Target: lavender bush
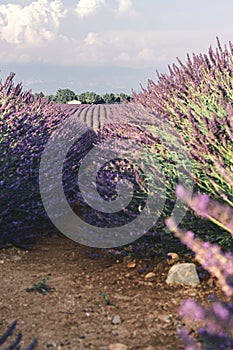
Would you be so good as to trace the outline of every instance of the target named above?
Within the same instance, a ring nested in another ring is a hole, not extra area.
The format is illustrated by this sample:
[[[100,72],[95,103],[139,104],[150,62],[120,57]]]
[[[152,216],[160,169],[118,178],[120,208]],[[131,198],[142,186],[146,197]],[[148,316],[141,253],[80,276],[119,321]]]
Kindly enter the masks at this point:
[[[179,199],[188,204],[191,209],[197,215],[214,223],[220,229],[233,235],[233,214],[232,210],[233,204],[233,132],[233,44],[229,42],[229,49],[225,46],[223,50],[218,38],[215,52],[211,46],[207,55],[199,55],[193,54],[192,60],[188,54],[186,65],[178,59],[178,65],[169,66],[169,74],[161,74],[157,72],[158,82],[148,81],[148,87],[138,94],[134,94],[134,102],[161,114],[165,120],[177,130],[188,150],[193,166],[193,176],[197,189],[204,189],[207,194],[197,194],[192,198],[191,193],[181,186],[177,186],[177,195]],[[208,349],[233,349],[233,341],[232,323],[233,317],[233,306],[231,302],[227,303],[217,300],[213,300],[213,307],[205,308],[191,300],[186,300],[180,310],[181,315],[189,318],[193,321],[200,321],[202,328],[198,328],[196,340],[184,328],[180,333],[187,350]],[[194,251],[197,260],[211,275],[216,277],[224,293],[232,302],[233,290],[233,255],[229,252],[224,254],[218,245],[196,238],[192,231],[185,232],[178,227],[174,219],[170,218],[166,221],[168,228],[190,249]],[[222,235],[216,230],[215,237]],[[208,221],[206,221],[206,231],[208,226]],[[212,198],[219,199],[218,203]]]
[[[105,164],[97,175],[97,180],[98,190],[102,197],[107,201],[114,200],[117,196],[116,187],[120,179],[125,179],[133,184],[134,190],[134,196],[129,206],[120,213],[112,214],[101,213],[97,211],[86,208],[87,217],[89,217],[91,223],[111,227],[120,226],[132,220],[139,215],[143,209],[149,193],[148,186],[148,181],[152,186],[155,198],[158,195],[159,200],[165,200],[164,212],[168,215],[174,207],[175,199],[175,189],[178,179],[177,168],[178,156],[184,156],[181,151],[179,142],[174,142],[171,146],[170,139],[166,140],[159,132],[160,119],[154,115],[154,119],[153,132],[143,126],[139,126],[145,119],[148,115],[135,106],[130,106],[131,110],[135,114],[131,121],[125,110],[126,116],[121,110],[121,115],[115,116],[114,122],[106,124],[97,132],[97,142],[94,144],[100,146],[99,159],[102,154],[106,154],[109,147],[107,142],[115,140],[115,151],[120,153],[123,150],[136,154],[138,151],[138,144],[143,150],[143,154],[138,154],[138,161],[133,164],[126,159],[120,158]],[[164,133],[167,137],[172,137],[177,141],[177,133],[174,129],[172,134],[168,135],[170,130],[166,129]],[[148,172],[144,174],[140,166],[140,162],[147,166]],[[161,215],[159,222],[157,222],[157,226],[163,223],[164,215]],[[183,164],[187,161],[183,158]],[[188,180],[189,174],[185,174]],[[156,215],[152,211],[151,216]],[[136,118],[136,113],[138,113],[138,118]],[[91,192],[88,196],[92,196]],[[103,220],[101,224],[100,218]]]
[[[232,84],[233,78],[233,44],[229,42],[229,49],[225,46],[223,50],[217,37],[217,49],[210,48],[208,54],[202,54],[198,55],[194,54],[192,58],[188,54],[186,64],[182,63],[178,58],[178,65],[169,66],[169,74],[159,74],[157,71],[158,79],[158,83],[148,80],[148,87],[138,94],[134,94],[134,101],[163,115],[179,132],[181,137],[188,148],[190,156],[194,162],[193,175],[200,188],[204,189],[206,193],[224,200],[231,206],[233,206],[233,188],[231,184],[233,179],[232,171],[233,163],[233,144],[232,140],[233,116],[233,88]]]
[[[33,237],[46,232],[49,228],[49,221],[46,214],[41,200],[39,186],[39,168],[41,156],[44,149],[45,145],[52,133],[61,123],[67,119],[69,115],[64,113],[57,105],[44,99],[37,97],[33,97],[30,92],[23,92],[21,84],[14,85],[13,80],[15,74],[11,73],[4,83],[0,82],[0,141],[1,147],[0,170],[1,174],[0,187],[0,248],[9,244],[21,246],[30,242]],[[95,137],[95,133],[89,129],[73,146],[73,152],[69,153],[64,163],[64,180],[66,184],[66,194],[71,203],[74,191],[74,171],[68,172],[66,170],[72,162],[75,162],[78,169],[78,163],[87,150],[91,145]],[[55,202],[56,184],[51,189],[51,203]],[[47,176],[53,176],[49,167],[47,170]],[[80,121],[80,128],[83,126]]]
[[[189,318],[194,322],[200,322],[202,327],[198,329],[197,335],[197,340],[190,336],[188,332],[184,329],[180,330],[180,335],[186,345],[186,350],[196,350],[201,349],[205,350],[216,349],[233,349],[233,334],[232,330],[233,324],[233,306],[232,302],[233,292],[233,254],[229,252],[224,254],[218,245],[203,241],[199,238],[196,238],[192,231],[185,232],[178,228],[174,220],[170,218],[167,221],[167,225],[184,244],[195,253],[195,258],[212,276],[216,277],[224,293],[230,298],[230,302],[223,302],[216,299],[213,302],[213,306],[208,308],[204,308],[193,300],[186,300],[182,305],[180,309],[181,316]],[[207,218],[215,223],[220,227],[223,228],[233,236],[233,212],[232,208],[212,200],[208,195],[198,194],[192,197],[190,193],[181,186],[177,186],[177,195],[181,200],[185,202],[199,215],[203,218]]]

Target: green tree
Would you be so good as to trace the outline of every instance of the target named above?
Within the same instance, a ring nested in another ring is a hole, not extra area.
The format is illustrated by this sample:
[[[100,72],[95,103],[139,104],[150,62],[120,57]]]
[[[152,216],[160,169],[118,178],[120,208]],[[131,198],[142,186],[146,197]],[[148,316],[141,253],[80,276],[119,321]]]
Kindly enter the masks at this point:
[[[68,102],[69,101],[76,99],[76,94],[71,90],[67,88],[65,89],[58,89],[55,96],[55,101],[63,104]]]
[[[102,95],[103,99],[104,99],[105,103],[109,104],[114,103],[116,102],[116,98],[114,94],[112,93],[104,93],[106,94]]]
[[[45,97],[44,93],[42,91],[38,93],[33,94],[36,96],[43,98]]]
[[[121,93],[117,96],[119,96],[120,102],[130,102],[131,98],[131,96],[124,93]]]
[[[49,94],[51,95],[47,95],[46,98],[50,101],[55,101],[56,97],[55,99],[55,95]]]
[[[76,98],[83,103],[92,104],[99,104],[104,103],[104,101],[102,97],[98,94],[94,92],[85,92],[80,94],[76,96]]]
[[[86,104],[87,103],[86,100],[86,93],[82,93],[77,95],[76,94],[76,99],[82,103],[82,104]]]

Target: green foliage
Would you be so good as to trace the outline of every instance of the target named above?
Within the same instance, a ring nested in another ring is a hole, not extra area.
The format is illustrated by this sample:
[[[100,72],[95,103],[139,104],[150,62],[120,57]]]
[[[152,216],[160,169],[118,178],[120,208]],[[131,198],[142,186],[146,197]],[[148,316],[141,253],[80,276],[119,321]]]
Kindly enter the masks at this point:
[[[83,104],[104,104],[121,103],[125,103],[130,102],[131,98],[130,96],[124,93],[116,94],[110,93],[106,93],[102,95],[94,92],[88,92],[90,91],[79,93],[81,94],[75,94],[75,92],[67,88],[65,89],[58,89],[55,95],[49,94],[51,95],[44,96],[46,95],[42,92],[36,93],[33,95],[36,97],[46,98],[50,101],[55,101],[53,102],[64,104],[70,101],[75,100],[79,101]]]
[[[102,145],[100,153],[105,154],[109,146],[107,141],[114,140],[115,152],[132,152],[134,159],[134,168],[142,177],[135,178],[141,191],[134,191],[134,199],[137,206],[137,211],[140,212],[144,209],[144,201],[151,197],[158,198],[160,202],[164,204],[161,212],[157,205],[152,206],[147,216],[153,222],[154,218],[158,216],[159,218],[155,226],[165,227],[164,219],[170,215],[174,208],[181,214],[187,212],[181,203],[177,203],[176,199],[175,188],[180,178],[188,187],[193,184],[190,180],[189,171],[191,167],[190,160],[179,141],[179,136],[176,130],[170,128],[167,124],[161,125],[161,121],[159,117],[154,116],[154,124],[152,128],[146,128],[142,126],[147,115],[143,110],[133,105],[131,110],[126,109],[122,110],[120,114],[116,115],[113,122],[105,125],[98,132],[98,142]],[[101,180],[106,189],[112,186],[119,180],[120,174],[120,167],[115,164],[113,168],[108,167],[108,175],[110,179],[108,182],[104,176]],[[123,168],[128,177],[130,172],[127,168],[127,164],[123,162]],[[129,113],[135,115],[135,120],[130,120]],[[136,120],[136,113],[141,120]]]
[[[48,275],[47,277],[41,278],[43,279],[39,282],[33,285],[34,286],[30,288],[26,288],[26,291],[29,292],[37,291],[42,294],[45,295],[47,294],[47,292],[51,291],[51,287],[47,284],[47,282],[49,279]]]
[[[107,93],[103,95],[103,100],[104,98],[105,103],[111,104],[116,102],[120,102],[120,99],[116,98],[118,97],[116,96],[112,93]]]
[[[110,305],[114,306],[114,305],[104,293],[100,292],[99,295],[100,296],[102,297],[106,304],[106,305]]]
[[[42,91],[38,93],[35,93],[36,98],[37,97],[44,98],[45,96],[45,95]]]
[[[134,101],[143,104],[143,106],[148,107],[157,113],[161,113],[173,127],[177,129],[184,143],[187,147],[190,155],[194,163],[193,174],[195,180],[200,188],[204,189],[206,193],[225,201],[233,207],[233,189],[232,185],[233,179],[233,144],[232,140],[233,122],[233,45],[229,43],[230,49],[222,48],[218,39],[217,40],[218,47],[215,52],[210,46],[209,55],[193,55],[193,60],[188,54],[186,64],[184,64],[178,59],[179,66],[175,65],[169,68],[169,74],[161,74],[157,73],[159,82],[155,84],[152,80],[148,80],[148,88],[138,94],[134,94]]]
[[[51,95],[44,96],[48,99],[49,103],[51,101],[55,102],[55,95],[50,94]]]
[[[120,101],[121,102],[130,102],[131,100],[131,96],[124,93],[120,93],[119,95],[116,95],[117,97]]]
[[[99,104],[104,103],[104,101],[102,97],[98,94],[94,92],[85,92],[83,93],[82,93],[75,98],[81,102],[87,104]]]
[[[61,103],[65,103],[72,100],[76,99],[76,97],[75,93],[71,90],[67,88],[65,89],[58,89],[55,96],[55,102]]]
[[[94,92],[84,92],[76,96],[76,99],[86,104],[111,104],[116,103],[129,102],[130,100],[130,96],[123,93],[120,94],[106,93],[102,95],[98,94]]]

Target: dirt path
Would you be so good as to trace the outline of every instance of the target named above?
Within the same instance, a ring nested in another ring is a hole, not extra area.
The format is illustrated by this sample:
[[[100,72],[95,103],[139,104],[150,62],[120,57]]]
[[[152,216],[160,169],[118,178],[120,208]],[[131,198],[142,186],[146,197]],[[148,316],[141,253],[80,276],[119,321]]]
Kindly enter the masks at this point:
[[[153,270],[156,274],[154,280],[147,280],[143,269],[145,265],[145,261],[137,261],[136,266],[130,268],[127,262],[110,256],[98,256],[103,252],[82,246],[64,237],[56,236],[41,239],[29,252],[13,248],[0,250],[0,269],[1,273],[0,296],[0,335],[4,332],[14,319],[18,319],[17,332],[23,332],[22,350],[36,337],[39,341],[38,349],[65,349],[80,350],[85,349],[108,350],[110,344],[119,342],[125,344],[129,350],[144,349],[152,345],[156,350],[169,349],[183,349],[176,335],[177,329],[183,325],[176,311],[182,300],[191,297],[203,302],[207,300],[209,294],[218,291],[210,287],[204,282],[197,288],[167,286],[165,282],[169,265],[154,260],[155,266]],[[29,293],[25,289],[31,287],[45,276],[49,276],[48,284],[53,288],[45,296],[37,291]]]

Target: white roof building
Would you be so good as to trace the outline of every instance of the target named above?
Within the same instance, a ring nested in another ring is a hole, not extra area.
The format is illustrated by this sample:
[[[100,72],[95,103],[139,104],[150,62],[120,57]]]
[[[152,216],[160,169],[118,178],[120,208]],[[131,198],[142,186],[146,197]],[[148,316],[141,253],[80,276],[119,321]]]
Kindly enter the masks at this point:
[[[70,100],[72,101],[68,101],[67,104],[82,104],[82,102],[77,100]]]

